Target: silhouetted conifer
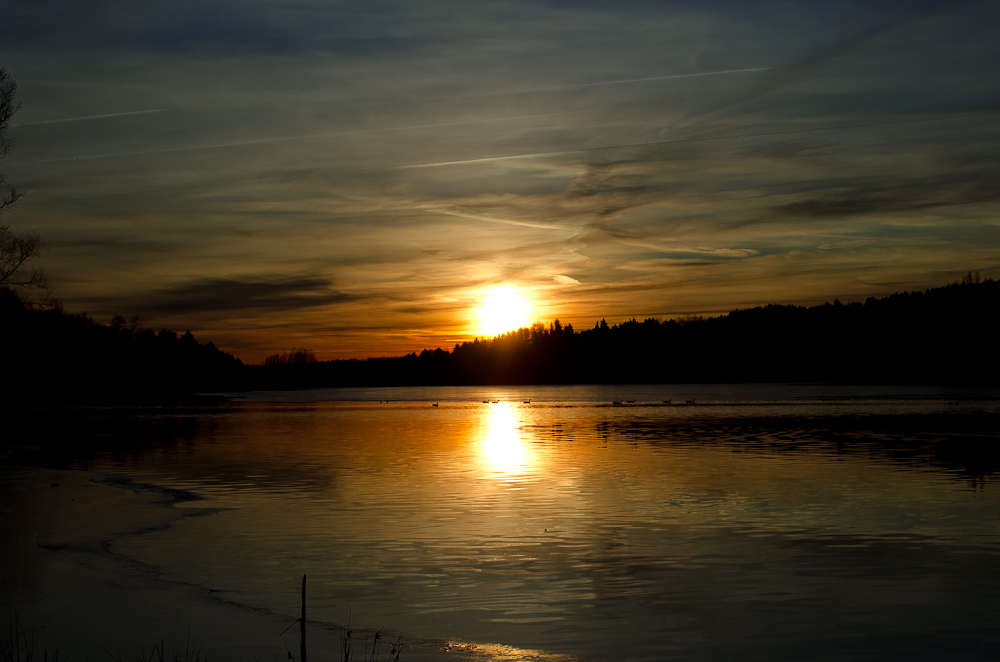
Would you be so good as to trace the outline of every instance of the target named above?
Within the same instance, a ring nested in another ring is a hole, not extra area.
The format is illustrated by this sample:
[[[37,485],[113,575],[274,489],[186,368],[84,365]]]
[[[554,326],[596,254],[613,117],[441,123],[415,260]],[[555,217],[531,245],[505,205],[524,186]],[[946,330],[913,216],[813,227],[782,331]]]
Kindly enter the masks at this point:
[[[547,327],[540,323],[492,337],[456,344],[450,352],[440,348],[395,358],[318,362],[293,375],[280,373],[271,366],[250,368],[251,383],[260,388],[377,385],[741,382],[793,381],[992,384],[1000,382],[1000,350],[991,340],[1000,321],[1000,283],[969,273],[959,282],[944,287],[845,304],[839,300],[812,307],[773,304],[734,311],[719,317],[686,316],[680,320],[630,319],[616,325],[600,319],[591,329],[579,333],[555,320]]]
[[[10,288],[0,288],[0,347],[4,348],[3,368],[6,379],[0,382],[0,396],[5,404],[78,404],[116,402],[137,402],[158,403],[186,398],[193,393],[238,388],[242,385],[242,362],[230,354],[222,352],[212,343],[200,344],[189,332],[179,338],[176,333],[164,329],[157,333],[142,327],[140,318],[115,316],[108,325],[100,324],[86,314],[67,314],[59,306],[44,308],[26,303]]]

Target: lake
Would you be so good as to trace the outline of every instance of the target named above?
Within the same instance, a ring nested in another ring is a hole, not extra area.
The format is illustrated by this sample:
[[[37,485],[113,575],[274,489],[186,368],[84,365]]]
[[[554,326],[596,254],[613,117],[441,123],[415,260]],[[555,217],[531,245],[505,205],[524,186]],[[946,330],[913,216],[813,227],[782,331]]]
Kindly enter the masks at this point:
[[[2,604],[78,656],[91,655],[96,644],[126,648],[187,630],[216,657],[299,654],[296,619],[302,574],[307,574],[311,659],[333,660],[347,623],[358,643],[378,630],[406,645],[401,659],[706,660],[733,659],[996,659],[1000,654],[1000,506],[995,478],[1000,462],[1000,390],[802,385],[609,386],[340,389],[231,395],[240,401],[206,407],[46,410],[39,416],[38,433],[4,441]]]

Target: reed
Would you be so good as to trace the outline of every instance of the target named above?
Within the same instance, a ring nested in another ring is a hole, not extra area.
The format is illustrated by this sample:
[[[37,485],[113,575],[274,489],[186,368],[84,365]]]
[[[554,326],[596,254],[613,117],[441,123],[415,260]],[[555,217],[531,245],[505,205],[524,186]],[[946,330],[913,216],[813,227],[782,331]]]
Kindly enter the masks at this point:
[[[383,634],[385,626],[361,638],[355,637],[351,624],[352,615],[349,615],[348,624],[341,632],[339,649],[341,662],[398,662],[402,648],[400,636],[390,645],[388,653],[381,657],[385,646]],[[47,644],[42,644],[40,655],[35,642],[34,630],[28,631],[15,611],[9,621],[8,632],[0,638],[0,662],[66,662],[65,655],[60,659],[59,648],[49,657]],[[208,657],[202,658],[202,645],[192,646],[189,628],[183,651],[174,648],[168,655],[163,639],[147,651],[145,644],[140,641],[140,656],[128,661],[117,648],[113,653],[103,646],[99,647],[115,662],[208,662]],[[306,615],[306,575],[303,574],[301,592],[301,615],[285,631],[298,624],[300,628],[300,644],[298,661],[286,645],[287,658],[291,662],[307,662]]]
[[[134,662],[208,662],[207,658],[202,658],[202,648],[200,644],[196,649],[190,644],[190,629],[185,642],[183,657],[178,650],[174,649],[168,658],[163,640],[153,646],[147,655],[144,643],[140,642],[140,655]],[[126,662],[120,652],[113,653],[101,646],[102,650],[116,662]]]
[[[351,616],[349,616],[348,623],[341,635],[341,662],[354,662],[356,649],[360,643],[361,649],[361,662],[379,662],[379,653],[382,646],[382,634],[385,626],[374,632],[372,637],[366,636],[362,639],[354,638],[351,623]],[[396,641],[390,646],[390,650],[384,659],[384,662],[398,662],[402,648],[400,636]]]
[[[51,660],[48,655],[47,644],[43,644],[41,658],[36,657],[34,630],[29,634],[24,627],[15,611],[14,615],[9,619],[8,633],[0,642],[0,662],[59,662],[59,650],[56,649]]]
[[[358,647],[361,647],[361,658],[355,662],[380,662],[379,654],[383,647],[383,633],[385,626],[376,631],[372,635],[361,638],[355,638],[351,623],[354,614],[350,611],[347,625],[341,633],[339,650],[342,662],[354,662]],[[296,661],[290,649],[285,645],[287,655],[289,662],[307,662],[306,605],[306,581],[307,577],[304,573],[302,580],[301,591],[301,615],[279,635],[284,643],[283,635],[298,623],[300,630],[300,659]],[[390,647],[389,651],[382,662],[398,662],[401,652],[401,636]]]
[[[57,648],[50,659],[46,644],[42,645],[41,657],[38,653],[33,630],[29,633],[16,613],[9,620],[8,634],[0,639],[0,662],[67,662],[64,655],[60,661],[59,649]],[[163,640],[147,652],[144,643],[140,642],[140,654],[134,662],[208,662],[207,658],[202,659],[202,647],[195,648],[191,645],[189,632],[183,653],[175,649],[168,657]],[[101,645],[100,647],[114,662],[126,662],[120,651],[113,653]]]
[[[43,644],[40,658],[36,649],[34,630],[29,633],[16,613],[10,618],[7,636],[0,638],[0,662],[61,662],[58,648],[49,659],[47,644]],[[202,660],[200,646],[196,649],[191,645],[189,632],[183,655],[175,649],[168,658],[163,640],[147,653],[144,644],[140,642],[141,652],[134,662],[207,662],[207,658]],[[126,662],[120,652],[114,653],[101,646],[102,650],[116,662]],[[67,659],[63,655],[62,662]]]

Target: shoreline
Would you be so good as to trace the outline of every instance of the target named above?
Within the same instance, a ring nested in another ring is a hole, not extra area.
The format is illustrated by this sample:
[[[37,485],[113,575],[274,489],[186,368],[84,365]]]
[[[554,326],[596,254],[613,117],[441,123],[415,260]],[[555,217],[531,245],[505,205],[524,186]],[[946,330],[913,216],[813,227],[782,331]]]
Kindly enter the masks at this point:
[[[162,499],[171,490],[121,477],[78,470],[64,470],[2,465],[4,480],[16,488],[4,492],[0,509],[0,535],[3,539],[3,568],[0,572],[0,607],[11,617],[15,611],[27,631],[37,633],[36,645],[43,645],[73,659],[102,659],[113,646],[130,652],[156,641],[179,647],[190,638],[214,657],[239,656],[252,646],[262,655],[284,653],[277,637],[275,642],[258,641],[261,632],[280,631],[285,618],[220,604],[208,589],[164,578],[161,571],[112,550],[115,542],[124,537],[162,530],[185,517],[210,515],[218,509],[173,509],[174,504],[190,500],[178,494]]]
[[[129,475],[5,464],[0,459],[0,471],[5,487],[0,496],[0,608],[9,619],[15,616],[35,643],[35,650],[45,648],[73,661],[125,657],[163,642],[167,650],[199,649],[202,660],[219,658],[240,660],[251,654],[260,659],[288,659],[288,650],[297,653],[299,640],[293,631],[281,636],[295,620],[296,604],[286,611],[227,599],[225,591],[165,577],[162,570],[114,550],[115,543],[127,537],[162,531],[185,518],[209,516],[227,509],[182,506],[205,499],[195,493],[146,482]],[[579,658],[499,644],[450,641],[388,630],[382,640],[388,644],[400,636],[407,660],[543,660],[571,662]],[[342,626],[309,620],[309,651],[339,661]],[[366,636],[374,634],[355,627],[355,660]]]

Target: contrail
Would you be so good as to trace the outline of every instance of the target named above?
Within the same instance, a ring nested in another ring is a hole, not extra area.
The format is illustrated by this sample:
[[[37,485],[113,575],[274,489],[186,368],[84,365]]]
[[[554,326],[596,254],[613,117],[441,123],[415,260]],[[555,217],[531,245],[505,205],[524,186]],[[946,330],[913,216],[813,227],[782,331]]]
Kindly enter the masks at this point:
[[[844,57],[874,41],[909,20],[905,19],[897,22],[883,25],[864,31],[833,47],[813,55],[778,72],[777,75],[766,80],[759,86],[745,95],[716,109],[679,123],[682,128],[684,124],[699,123],[753,102],[769,94],[806,77],[832,61]]]
[[[464,213],[442,209],[428,209],[427,211],[455,217],[481,221],[491,222],[537,228],[551,230],[562,230],[577,231],[579,228],[567,225],[555,223],[548,224],[489,216]]]
[[[89,120],[134,115],[147,114],[164,112],[169,109],[151,109],[149,110],[143,110],[87,116],[68,118],[28,122],[19,123],[9,125],[12,127],[39,125]]]
[[[777,75],[763,82],[761,86],[744,96],[700,116],[690,118],[685,124],[699,123],[753,102],[782,88],[806,77],[832,61],[845,57],[890,33],[904,26],[954,9],[954,5],[960,3],[953,2],[944,9],[919,10],[899,20],[874,27],[854,35],[847,40],[825,50],[814,54],[801,61],[779,71]]]
[[[699,77],[755,72],[770,70],[771,66],[754,68],[735,69],[706,72],[626,79],[590,83],[586,83],[538,88],[468,94],[445,98],[459,98],[500,95],[529,93],[570,89],[624,84]]]
[[[933,117],[866,123],[849,124],[751,133],[682,138],[619,144],[559,151],[530,153],[502,156],[396,166],[397,169],[414,169],[442,167],[455,165],[478,164],[503,161],[533,159],[606,150],[656,145],[709,141],[797,134],[883,126],[945,120],[953,117],[967,115],[981,111],[971,111]],[[989,109],[984,112],[997,112],[997,109]]]
[[[619,79],[600,82],[575,84],[536,88],[521,89],[431,97],[379,102],[366,102],[346,105],[346,107],[384,106],[406,104],[417,102],[440,101],[452,99],[473,98],[536,93],[541,92],[625,84],[722,75],[766,71],[773,67],[748,68],[724,70],[627,79]]]
[[[583,152],[602,149],[610,149],[614,147],[618,147],[633,146],[634,145],[616,145],[614,146],[608,146],[562,151],[530,153],[515,155],[451,161],[398,166],[399,169],[413,169],[441,167],[453,165],[486,163],[500,161],[542,158]]]
[[[490,96],[508,95],[591,87],[647,82],[710,76],[757,72],[771,70],[773,67],[756,67],[705,72],[625,79],[537,88],[466,94],[453,96],[418,99],[420,101]],[[11,124],[10,127],[28,126],[79,121],[164,112],[170,109],[152,109],[145,110],[114,113]],[[367,103],[358,105],[383,105],[395,103],[408,103],[413,100],[407,100],[403,102]]]
[[[169,148],[85,155],[50,159],[34,159],[30,163],[47,163],[142,155],[210,149],[256,145],[287,141],[326,138],[360,134],[421,129],[518,120],[586,113],[594,111],[566,111],[562,112],[452,122],[371,129],[367,129],[262,139]]]

